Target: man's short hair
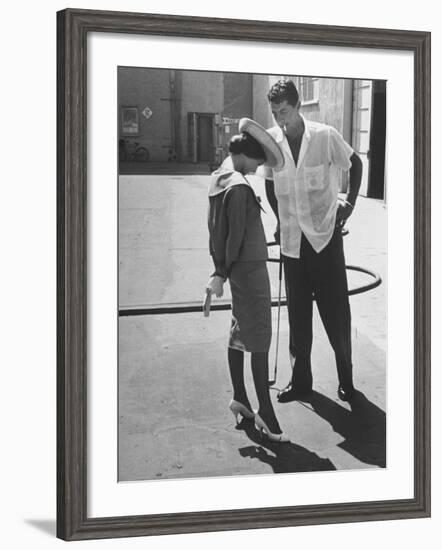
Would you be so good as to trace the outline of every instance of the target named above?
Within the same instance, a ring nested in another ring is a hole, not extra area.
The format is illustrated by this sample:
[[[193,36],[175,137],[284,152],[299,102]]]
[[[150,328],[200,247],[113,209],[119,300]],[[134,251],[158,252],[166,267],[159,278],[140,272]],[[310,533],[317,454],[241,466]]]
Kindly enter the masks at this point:
[[[271,87],[267,97],[268,97],[269,102],[278,104],[286,100],[290,105],[294,106],[298,105],[299,97],[298,91],[293,81],[289,79],[280,79]]]

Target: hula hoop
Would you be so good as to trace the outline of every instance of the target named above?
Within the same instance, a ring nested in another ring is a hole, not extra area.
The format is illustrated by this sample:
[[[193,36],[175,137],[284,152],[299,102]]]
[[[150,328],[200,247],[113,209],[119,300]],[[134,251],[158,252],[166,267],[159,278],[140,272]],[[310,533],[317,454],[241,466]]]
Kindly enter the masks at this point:
[[[366,292],[375,288],[379,286],[382,282],[380,275],[373,271],[366,268],[360,266],[350,265],[345,265],[346,269],[350,271],[355,271],[363,273],[373,278],[373,281],[364,285],[348,290],[348,296],[354,295]],[[276,263],[280,263],[280,258],[268,258],[268,262]],[[279,244],[274,241],[267,243],[268,247]]]
[[[184,302],[182,303],[169,303],[142,305],[133,305],[119,306],[119,317],[132,316],[169,314],[202,312],[202,304],[194,302]],[[348,295],[356,295],[373,289],[380,285],[382,281],[381,277],[376,273],[368,269],[358,266],[346,265],[347,270],[357,271],[368,275],[373,278],[373,282],[349,290]],[[231,300],[218,300],[211,305],[211,311],[231,310]],[[283,306],[287,305],[287,299],[276,300],[272,298],[271,303],[271,307]],[[280,263],[280,258],[268,258],[268,262]],[[266,246],[273,246],[277,244],[276,242],[269,242]]]

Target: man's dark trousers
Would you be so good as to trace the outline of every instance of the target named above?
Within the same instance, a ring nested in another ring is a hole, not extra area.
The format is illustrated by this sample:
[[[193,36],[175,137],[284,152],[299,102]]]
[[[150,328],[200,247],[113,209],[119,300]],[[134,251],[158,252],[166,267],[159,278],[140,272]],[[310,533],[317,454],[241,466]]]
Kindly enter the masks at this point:
[[[292,378],[292,386],[301,392],[308,391],[312,388],[311,352],[312,346],[312,315],[313,297],[315,298],[320,315],[331,345],[335,353],[339,384],[347,391],[353,390],[351,351],[351,316],[349,302],[342,233],[340,228],[336,228],[331,240],[321,252],[316,253],[303,233],[299,259],[283,256],[286,291],[290,330],[290,351],[294,359]]]

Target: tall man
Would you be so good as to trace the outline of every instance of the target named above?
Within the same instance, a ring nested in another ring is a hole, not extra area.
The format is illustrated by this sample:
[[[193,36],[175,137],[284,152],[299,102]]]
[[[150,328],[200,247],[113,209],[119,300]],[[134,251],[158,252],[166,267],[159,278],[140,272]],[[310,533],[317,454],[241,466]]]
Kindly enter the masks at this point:
[[[285,167],[280,171],[268,170],[266,174],[266,189],[269,202],[278,219],[278,235],[284,268],[290,332],[289,346],[292,366],[292,377],[286,388],[279,392],[278,401],[285,402],[296,400],[311,392],[313,383],[311,363],[312,333],[312,307],[314,298],[330,342],[335,354],[338,378],[338,398],[348,402],[354,395],[351,352],[351,319],[342,236],[342,227],[354,209],[361,181],[362,165],[360,158],[333,127],[307,120],[299,113],[300,103],[298,92],[292,80],[279,80],[269,89],[268,98],[277,126],[268,130],[281,145],[285,158]],[[350,171],[348,192],[345,200],[338,199],[337,169]]]

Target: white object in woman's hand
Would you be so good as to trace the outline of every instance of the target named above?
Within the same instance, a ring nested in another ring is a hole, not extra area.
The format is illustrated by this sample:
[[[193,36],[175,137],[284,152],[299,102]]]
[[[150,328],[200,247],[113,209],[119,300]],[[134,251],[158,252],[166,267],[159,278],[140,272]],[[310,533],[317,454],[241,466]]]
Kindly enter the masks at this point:
[[[211,299],[211,292],[207,287],[206,289],[206,294],[203,301],[203,312],[205,317],[208,317],[210,313]]]
[[[209,280],[206,286],[206,291],[212,293],[210,294],[215,294],[216,297],[222,297],[223,293],[223,288],[224,280],[222,277],[218,276],[214,276],[209,279]]]

